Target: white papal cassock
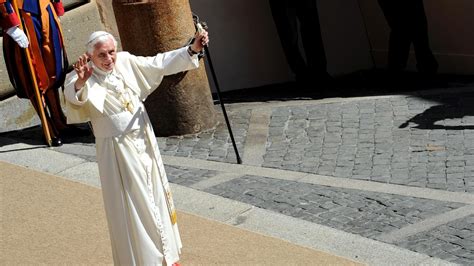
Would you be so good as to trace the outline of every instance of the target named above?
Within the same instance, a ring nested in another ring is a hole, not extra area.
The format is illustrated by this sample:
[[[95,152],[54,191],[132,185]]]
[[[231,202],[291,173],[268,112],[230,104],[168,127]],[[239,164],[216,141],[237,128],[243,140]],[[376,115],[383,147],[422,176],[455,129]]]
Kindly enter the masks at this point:
[[[142,103],[151,92],[157,88],[164,76],[199,67],[198,56],[190,57],[185,47],[151,57],[138,57],[125,52],[118,52],[114,71],[107,73],[94,67],[93,75],[77,93],[73,87],[77,77],[75,73],[68,77],[65,90],[66,106],[68,123],[79,123],[91,121],[96,141],[96,150],[104,202],[111,240],[114,262],[119,265],[160,265],[165,261],[168,266],[179,260],[181,242],[177,225],[175,220],[176,216],[163,164],[155,136],[146,111]]]

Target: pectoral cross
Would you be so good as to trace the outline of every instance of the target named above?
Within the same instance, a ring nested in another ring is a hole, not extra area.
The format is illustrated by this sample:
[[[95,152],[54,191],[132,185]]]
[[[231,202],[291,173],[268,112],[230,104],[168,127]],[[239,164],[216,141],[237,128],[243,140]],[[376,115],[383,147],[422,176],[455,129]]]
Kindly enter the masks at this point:
[[[124,107],[131,113],[133,113],[134,109],[133,103],[130,101],[128,101],[124,103]]]

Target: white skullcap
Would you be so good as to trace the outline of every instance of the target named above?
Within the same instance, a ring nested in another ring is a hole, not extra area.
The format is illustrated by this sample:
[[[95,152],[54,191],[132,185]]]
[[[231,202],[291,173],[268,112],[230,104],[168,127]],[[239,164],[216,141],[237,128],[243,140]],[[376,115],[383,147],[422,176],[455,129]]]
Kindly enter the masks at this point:
[[[111,37],[111,34],[107,32],[103,31],[97,31],[93,32],[90,36],[88,41],[87,44],[91,43],[95,40],[103,36],[108,36],[110,35]]]
[[[117,46],[117,42],[113,35],[105,31],[94,31],[90,36],[88,41],[86,45],[88,52],[92,53],[91,52],[93,51],[94,47],[97,43],[101,43],[107,41],[108,39],[109,38],[113,40],[115,46]]]

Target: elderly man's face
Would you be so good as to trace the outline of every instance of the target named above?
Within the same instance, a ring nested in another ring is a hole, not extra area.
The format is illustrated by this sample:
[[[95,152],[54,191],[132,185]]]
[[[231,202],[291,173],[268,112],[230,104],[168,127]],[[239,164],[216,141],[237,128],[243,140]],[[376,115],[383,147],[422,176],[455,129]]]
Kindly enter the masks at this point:
[[[106,42],[96,44],[94,48],[95,48],[91,56],[91,59],[94,64],[102,70],[107,72],[112,70],[114,67],[116,59],[116,48],[112,39],[109,38]]]

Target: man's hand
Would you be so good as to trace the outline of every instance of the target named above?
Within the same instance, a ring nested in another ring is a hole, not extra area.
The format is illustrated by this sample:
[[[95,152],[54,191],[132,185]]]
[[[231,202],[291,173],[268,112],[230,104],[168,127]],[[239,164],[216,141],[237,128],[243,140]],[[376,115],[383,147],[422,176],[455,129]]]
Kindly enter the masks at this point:
[[[29,46],[29,42],[27,37],[23,31],[17,26],[15,26],[10,28],[5,32],[22,48],[26,48]]]
[[[197,32],[195,36],[195,40],[191,46],[191,48],[194,52],[198,53],[202,51],[205,45],[206,46],[207,46],[209,42],[208,32],[206,30],[202,29],[202,30]]]
[[[74,69],[77,74],[78,78],[76,82],[75,83],[75,87],[76,91],[80,90],[85,84],[86,82],[90,77],[92,75],[93,69],[88,63],[89,57],[87,54],[83,54],[78,58],[77,62],[73,64]]]

